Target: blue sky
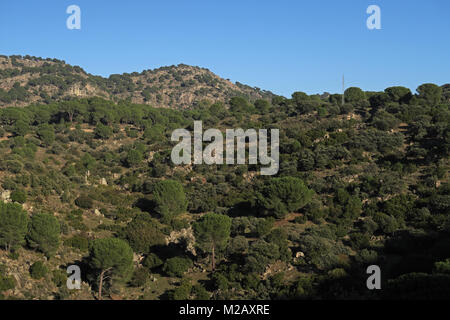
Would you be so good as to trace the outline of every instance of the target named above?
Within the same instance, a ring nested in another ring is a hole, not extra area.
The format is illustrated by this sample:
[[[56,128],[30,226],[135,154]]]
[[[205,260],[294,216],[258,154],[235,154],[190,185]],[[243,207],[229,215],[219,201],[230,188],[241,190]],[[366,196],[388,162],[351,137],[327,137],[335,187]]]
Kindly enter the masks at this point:
[[[341,77],[344,72],[348,86],[358,86],[365,90],[381,90],[392,85],[404,85],[414,90],[422,83],[431,82],[441,85],[450,82],[450,0],[370,0],[307,0],[239,0],[166,0],[162,1],[146,0],[110,1],[98,0],[0,0],[0,54],[17,54],[56,58],[81,67],[91,74],[106,76],[117,73],[138,71],[182,63],[208,68],[220,76],[288,96],[295,91],[314,93],[341,91]],[[381,8],[382,30],[367,30],[367,7],[373,3]],[[66,8],[73,3],[81,8],[81,30],[68,30]]]

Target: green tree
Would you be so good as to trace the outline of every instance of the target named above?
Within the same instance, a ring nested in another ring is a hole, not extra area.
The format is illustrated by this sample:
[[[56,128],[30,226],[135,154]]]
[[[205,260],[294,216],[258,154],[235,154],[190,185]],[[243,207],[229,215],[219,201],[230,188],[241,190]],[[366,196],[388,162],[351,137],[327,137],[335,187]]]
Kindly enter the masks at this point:
[[[359,88],[355,87],[351,87],[345,90],[345,101],[351,103],[358,103],[363,101],[364,99],[365,101],[365,93]]]
[[[45,124],[38,129],[37,132],[39,138],[45,146],[49,146],[53,143],[55,139],[55,135],[53,127],[52,127],[47,124]]]
[[[102,292],[104,280],[107,275],[125,277],[131,275],[133,268],[133,252],[128,243],[123,240],[115,238],[106,238],[104,239],[98,239],[93,241],[90,251],[90,255],[89,257],[91,266],[99,271],[99,278],[98,298],[102,300]]]
[[[98,123],[94,131],[95,136],[99,139],[106,140],[110,138],[113,134],[113,130],[112,129],[110,126],[106,126],[101,123]]]
[[[15,135],[20,136],[25,136],[28,132],[30,128],[28,123],[22,120],[18,120],[14,125],[12,130]]]
[[[59,222],[56,217],[50,214],[41,213],[32,216],[30,228],[27,236],[27,240],[30,247],[35,248],[40,251],[44,253],[47,257],[51,257],[55,253],[59,246],[60,242],[60,226]]]
[[[194,223],[194,232],[197,244],[201,248],[205,251],[211,253],[211,265],[213,272],[215,269],[215,258],[216,250],[224,249],[227,245],[230,236],[231,224],[231,218],[222,214],[209,213],[202,217],[198,222]]]
[[[191,267],[192,267],[193,263],[191,259],[184,257],[172,257],[174,258],[167,259],[163,266],[163,271],[168,275],[172,277],[182,277],[185,272]]]
[[[272,215],[278,218],[282,218],[287,213],[296,211],[308,204],[312,197],[313,191],[307,188],[303,181],[301,179],[293,177],[283,177],[281,178],[272,178],[268,183],[263,186],[261,191],[257,196],[257,200],[261,212],[265,215]]]
[[[442,96],[442,88],[436,85],[431,83],[426,83],[428,84],[423,84],[417,88],[417,91],[419,95],[420,96],[418,97],[423,99],[430,104],[434,105],[438,104],[441,100]]]
[[[15,190],[15,191],[11,193],[11,199],[14,203],[15,202],[22,204],[26,202],[27,198],[27,197],[26,193],[22,190]]]
[[[148,216],[148,214],[142,214],[133,219],[123,230],[123,236],[128,242],[132,248],[136,253],[149,253],[152,246],[165,244],[165,238],[161,231],[159,231],[156,225]]]
[[[20,205],[0,202],[0,245],[6,247],[4,248],[8,251],[17,247],[24,244],[28,228],[28,218],[26,213]]]
[[[187,207],[187,201],[185,193],[182,185],[178,181],[170,180],[163,180],[158,182],[154,185],[153,194],[153,199],[156,205],[155,209],[162,217],[164,222],[171,222],[173,218],[182,213],[186,211]]]
[[[126,163],[128,167],[132,167],[138,165],[143,159],[144,158],[142,152],[136,149],[132,149],[128,151],[126,159]]]
[[[46,275],[48,272],[48,270],[46,266],[40,261],[36,261],[30,268],[30,274],[32,278],[37,280],[41,279],[46,276]]]
[[[408,103],[412,96],[410,89],[400,86],[393,86],[395,87],[390,87],[385,89],[385,92],[388,96],[391,101],[395,102],[399,102]]]
[[[192,285],[190,281],[186,279],[181,280],[181,284],[170,293],[170,298],[173,300],[187,300],[190,298],[193,286]]]

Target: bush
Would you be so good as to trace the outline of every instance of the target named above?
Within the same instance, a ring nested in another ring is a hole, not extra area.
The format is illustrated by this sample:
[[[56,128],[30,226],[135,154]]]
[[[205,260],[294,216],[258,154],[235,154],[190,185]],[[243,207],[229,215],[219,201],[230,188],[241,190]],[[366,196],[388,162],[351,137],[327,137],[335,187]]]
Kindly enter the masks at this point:
[[[95,136],[96,138],[105,140],[110,138],[113,134],[113,130],[108,126],[102,125],[104,124],[99,123],[96,127],[94,131]]]
[[[186,211],[187,207],[187,202],[183,187],[178,181],[170,180],[164,180],[156,183],[154,187],[153,194],[153,199],[156,205],[155,209],[162,217],[165,222],[170,222],[176,216]]]
[[[14,277],[10,277],[6,276],[0,274],[0,292],[2,292],[8,290],[14,289],[16,285],[16,281],[15,281]]]
[[[77,235],[65,240],[64,243],[65,246],[69,246],[80,250],[83,251],[87,251],[89,248],[89,241],[87,238],[80,236],[78,236]]]
[[[263,186],[261,191],[257,198],[261,213],[279,218],[283,218],[287,212],[295,212],[309,203],[312,197],[313,191],[307,188],[303,181],[297,178],[291,177],[285,177],[281,178],[272,178],[268,183]]]
[[[178,257],[174,257],[169,259],[164,263],[163,270],[168,276],[175,277],[182,277],[185,272],[191,267],[192,267],[193,263],[189,258]]]
[[[184,279],[179,286],[172,291],[170,295],[170,299],[175,300],[188,300],[190,297],[192,290],[192,285],[190,281],[186,279]]]
[[[14,203],[15,202],[22,204],[26,202],[27,198],[27,196],[25,192],[21,190],[17,190],[11,193],[11,199]]]
[[[143,262],[143,264],[146,268],[151,269],[153,269],[159,267],[163,265],[163,262],[156,254],[152,253],[148,255]]]
[[[149,216],[148,214],[141,214],[135,218],[125,227],[121,233],[121,237],[127,240],[134,252],[147,254],[153,246],[165,244],[165,238],[161,231],[159,231],[155,223]]]
[[[46,276],[46,275],[48,271],[47,267],[40,261],[36,262],[30,267],[30,274],[32,278],[37,280],[41,279]]]
[[[137,268],[134,272],[132,278],[130,282],[130,285],[134,287],[141,287],[145,286],[149,279],[150,274],[147,268]]]
[[[83,209],[92,209],[93,205],[93,201],[90,197],[85,195],[82,195],[75,200],[75,204],[79,207]]]
[[[52,256],[55,253],[59,246],[60,240],[60,226],[59,222],[56,217],[50,214],[41,213],[33,215],[31,220],[31,224],[27,238],[28,243],[30,247],[35,248],[44,253],[48,257]]]
[[[9,160],[11,161],[6,161],[6,168],[12,173],[16,174],[21,172],[23,168],[23,166],[21,162],[14,160]]]
[[[62,287],[63,286],[65,287],[67,280],[67,273],[63,270],[57,269],[52,272],[52,280],[54,284],[58,287]]]

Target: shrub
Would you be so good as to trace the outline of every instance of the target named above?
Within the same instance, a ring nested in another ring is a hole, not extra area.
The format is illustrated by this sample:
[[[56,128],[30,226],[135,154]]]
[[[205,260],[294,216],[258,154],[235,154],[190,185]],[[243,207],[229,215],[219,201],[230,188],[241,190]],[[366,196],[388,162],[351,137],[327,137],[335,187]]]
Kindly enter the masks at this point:
[[[172,277],[182,277],[185,272],[191,267],[192,267],[193,263],[189,258],[178,257],[174,257],[169,259],[164,263],[163,270],[166,274]]]
[[[159,267],[163,265],[163,261],[156,255],[157,254],[151,253],[144,259],[143,264],[143,265],[149,269],[153,269]]]
[[[16,281],[15,281],[14,277],[10,276],[5,276],[0,274],[0,292],[2,292],[8,290],[14,289],[16,285]]]
[[[190,297],[192,290],[192,285],[190,281],[188,280],[182,280],[181,285],[176,288],[172,291],[169,297],[173,300],[188,300]]]
[[[30,247],[35,248],[44,253],[48,258],[55,253],[59,246],[60,240],[60,226],[59,222],[56,217],[50,214],[41,213],[33,215],[31,221],[31,226],[29,232],[27,236],[27,240]]]
[[[65,240],[64,243],[65,246],[69,246],[80,250],[83,251],[87,251],[89,248],[89,241],[87,238],[80,236],[78,236],[77,235]]]
[[[11,200],[14,202],[20,203],[22,204],[26,202],[27,198],[27,197],[26,193],[22,190],[17,190],[11,193]]]
[[[41,279],[46,276],[46,275],[48,271],[47,267],[40,261],[36,261],[30,268],[30,274],[32,278],[37,280]]]
[[[63,270],[57,269],[52,272],[52,280],[54,284],[58,287],[62,287],[63,286],[65,287],[67,280],[67,273]]]
[[[156,205],[156,210],[162,217],[165,222],[170,222],[176,216],[186,211],[187,207],[187,202],[183,187],[178,181],[170,180],[164,180],[156,183],[154,187],[153,194],[153,199]]]
[[[257,199],[261,213],[279,218],[283,218],[287,212],[294,212],[300,209],[310,202],[313,192],[312,190],[308,189],[302,180],[292,177],[284,177],[282,178],[273,178],[266,184],[262,188],[261,192],[258,194]]]
[[[92,209],[93,205],[93,201],[90,197],[85,195],[82,195],[75,200],[75,204],[79,207],[83,209]]]
[[[137,268],[134,272],[132,278],[130,282],[130,285],[134,287],[140,287],[145,286],[149,279],[150,274],[148,270],[149,269],[144,268],[140,267],[142,268]]]

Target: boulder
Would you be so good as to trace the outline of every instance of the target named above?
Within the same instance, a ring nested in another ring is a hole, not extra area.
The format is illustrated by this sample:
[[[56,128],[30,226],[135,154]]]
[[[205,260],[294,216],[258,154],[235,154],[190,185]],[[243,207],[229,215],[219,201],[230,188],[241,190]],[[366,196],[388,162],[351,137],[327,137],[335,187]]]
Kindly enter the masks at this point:
[[[3,191],[1,194],[1,199],[2,201],[6,201],[10,200],[11,195],[11,191],[9,190],[5,190],[7,191]]]

